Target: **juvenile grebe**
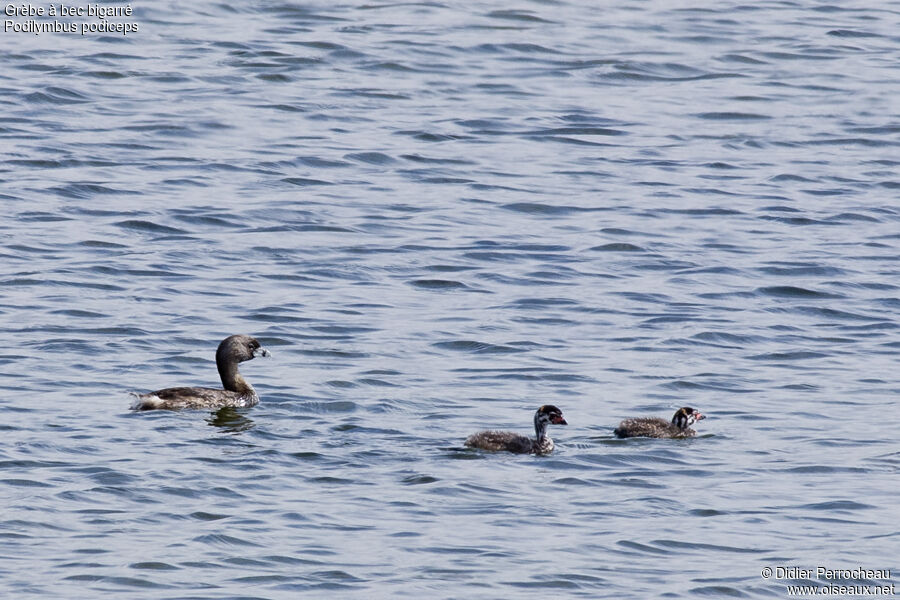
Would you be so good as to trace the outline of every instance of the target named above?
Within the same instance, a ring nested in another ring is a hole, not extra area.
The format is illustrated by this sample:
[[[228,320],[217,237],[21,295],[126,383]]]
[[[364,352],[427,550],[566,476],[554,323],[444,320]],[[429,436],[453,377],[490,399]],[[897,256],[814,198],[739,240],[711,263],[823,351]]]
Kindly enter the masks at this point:
[[[254,338],[247,335],[232,335],[219,344],[216,354],[216,363],[224,389],[217,389],[197,387],[180,387],[164,389],[144,394],[138,394],[131,408],[137,410],[169,409],[167,410],[235,407],[248,407],[258,404],[259,398],[252,386],[239,374],[238,363],[254,359],[258,356],[267,356],[271,354]]]
[[[694,422],[707,418],[698,411],[689,407],[683,407],[677,410],[670,423],[660,418],[631,418],[622,421],[614,431],[615,435],[621,438],[638,437],[665,438],[682,438],[695,436],[696,432],[690,427]]]
[[[553,440],[546,434],[548,424],[568,425],[560,409],[551,405],[544,405],[537,410],[534,416],[536,439],[532,439],[512,432],[500,431],[484,431],[470,435],[465,441],[465,445],[469,447],[492,451],[507,451],[515,453],[531,453],[540,455],[550,453],[554,448]]]

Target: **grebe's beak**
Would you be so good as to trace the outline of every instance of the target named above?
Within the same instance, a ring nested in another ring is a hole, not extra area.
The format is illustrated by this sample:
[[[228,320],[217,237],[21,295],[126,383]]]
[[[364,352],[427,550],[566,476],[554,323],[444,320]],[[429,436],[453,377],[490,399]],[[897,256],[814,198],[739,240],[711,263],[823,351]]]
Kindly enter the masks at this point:
[[[257,357],[261,356],[263,357],[267,357],[271,356],[271,353],[263,347],[259,347],[252,352],[253,357]]]
[[[553,424],[562,425],[567,425],[567,421],[560,415],[551,419],[551,423]]]
[[[696,420],[702,420],[706,418],[706,416],[696,411],[695,410],[694,415]]]

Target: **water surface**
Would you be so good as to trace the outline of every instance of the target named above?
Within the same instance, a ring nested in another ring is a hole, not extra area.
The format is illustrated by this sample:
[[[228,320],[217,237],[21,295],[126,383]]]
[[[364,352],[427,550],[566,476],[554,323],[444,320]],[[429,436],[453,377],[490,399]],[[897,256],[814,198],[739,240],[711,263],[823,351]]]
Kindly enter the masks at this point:
[[[134,4],[137,35],[0,34],[0,201],[0,320],[0,500],[0,589],[10,598],[280,599],[297,597],[400,598],[763,598],[786,597],[785,581],[760,577],[763,567],[895,569],[900,532],[896,519],[900,240],[897,59],[900,5],[889,3],[585,3],[560,1],[301,4],[266,2],[243,6],[203,2]],[[176,385],[217,385],[214,346],[237,331],[255,334],[274,355],[242,366],[264,401],[248,410],[131,413],[129,393]],[[532,413],[543,402],[561,406],[570,425],[551,430],[558,449],[549,457],[490,455],[461,447],[466,435],[484,427],[530,431]],[[614,440],[611,429],[628,415],[669,415],[686,403],[709,415],[693,440]]]

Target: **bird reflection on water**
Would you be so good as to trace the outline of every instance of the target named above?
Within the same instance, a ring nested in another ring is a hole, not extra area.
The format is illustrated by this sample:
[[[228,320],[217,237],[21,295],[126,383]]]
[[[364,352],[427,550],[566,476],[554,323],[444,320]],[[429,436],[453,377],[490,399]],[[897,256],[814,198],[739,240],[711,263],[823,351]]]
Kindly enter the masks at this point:
[[[224,433],[239,433],[250,430],[255,426],[255,422],[244,414],[244,410],[232,407],[225,407],[210,413],[206,420],[209,425],[220,428]]]

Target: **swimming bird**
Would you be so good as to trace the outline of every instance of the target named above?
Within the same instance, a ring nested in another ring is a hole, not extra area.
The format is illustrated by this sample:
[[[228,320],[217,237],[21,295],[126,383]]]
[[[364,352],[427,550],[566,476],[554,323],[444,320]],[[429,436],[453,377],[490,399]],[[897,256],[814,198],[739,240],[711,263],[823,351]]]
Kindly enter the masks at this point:
[[[693,437],[697,433],[689,427],[696,422],[706,418],[702,413],[690,407],[682,407],[677,410],[670,423],[660,418],[630,418],[622,421],[614,431],[615,435],[620,438],[639,437],[664,438],[678,438]]]
[[[525,454],[530,453],[540,455],[549,453],[555,448],[552,439],[545,433],[549,424],[568,425],[560,409],[552,405],[544,405],[538,408],[534,416],[534,423],[536,439],[531,438],[511,432],[503,431],[483,431],[470,435],[465,442],[465,446],[480,449],[494,451],[506,451]]]
[[[260,356],[270,356],[270,352],[263,348],[256,339],[248,335],[232,335],[222,341],[217,348],[216,363],[224,389],[217,389],[198,387],[182,387],[168,388],[143,394],[135,394],[136,398],[131,408],[137,410],[167,409],[171,410],[234,407],[249,407],[258,404],[259,398],[253,387],[243,378],[238,369],[238,364]]]

